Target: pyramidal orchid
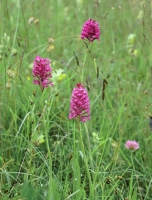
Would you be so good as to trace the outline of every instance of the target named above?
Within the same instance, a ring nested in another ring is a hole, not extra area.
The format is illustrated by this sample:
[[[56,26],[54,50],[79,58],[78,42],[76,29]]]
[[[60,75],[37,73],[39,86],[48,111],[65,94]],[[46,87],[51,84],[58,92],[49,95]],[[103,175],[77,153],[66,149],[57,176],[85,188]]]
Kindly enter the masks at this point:
[[[43,92],[44,88],[49,86],[49,85],[53,86],[52,82],[48,79],[52,78],[52,69],[50,65],[50,60],[48,58],[44,58],[46,59],[39,57],[41,56],[36,56],[35,60],[34,61],[32,72],[34,79],[33,83],[36,84],[38,84],[41,88]]]
[[[75,118],[82,122],[86,122],[86,121],[90,120],[90,103],[87,90],[85,89],[83,85],[79,83],[80,84],[76,84],[78,85],[73,89],[71,97],[70,106],[69,119]]]
[[[94,20],[90,19],[84,23],[81,34],[81,39],[87,39],[91,42],[95,40],[95,39],[100,40],[100,29],[98,23]]]

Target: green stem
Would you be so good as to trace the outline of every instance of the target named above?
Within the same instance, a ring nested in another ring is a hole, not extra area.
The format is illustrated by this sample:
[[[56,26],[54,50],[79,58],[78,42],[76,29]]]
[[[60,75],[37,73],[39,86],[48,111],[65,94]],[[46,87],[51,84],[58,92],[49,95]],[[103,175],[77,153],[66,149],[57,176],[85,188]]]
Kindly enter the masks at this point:
[[[54,196],[53,187],[52,171],[52,156],[49,144],[49,137],[48,132],[49,131],[45,130],[45,137],[46,145],[48,153],[49,163],[49,182],[48,191],[48,195],[47,199],[50,200],[55,200]],[[39,120],[42,118],[43,115],[43,121],[45,122],[45,116],[46,118],[45,113],[45,112],[47,108],[47,105],[45,105],[42,111],[42,114]],[[49,102],[51,98],[51,97],[51,94],[48,100]],[[46,127],[48,126],[45,126],[45,123],[44,125],[44,127]]]
[[[80,136],[80,138],[81,146],[84,158],[85,166],[89,181],[90,193],[90,198],[93,199],[94,199],[94,191],[92,182],[91,177],[90,170],[89,172],[89,167],[87,161],[87,157],[85,153],[85,150],[82,136],[81,129],[81,122],[79,122],[80,132],[79,130]]]
[[[85,126],[87,141],[88,149],[89,153],[89,157],[92,170],[94,169],[92,158],[92,154],[90,142],[89,134],[88,129],[86,123],[83,125]]]
[[[131,152],[131,159],[133,168],[133,172],[135,175],[135,169],[134,165],[133,154],[135,152]]]
[[[84,75],[84,67],[86,62],[87,54],[87,49],[84,57],[84,58],[82,70],[82,71],[81,75],[82,73],[81,78],[81,83],[83,83]]]
[[[52,185],[53,185],[52,182],[52,162],[51,153],[49,145],[48,136],[47,132],[45,131],[46,146],[47,148],[49,160],[49,180],[48,195],[48,200],[53,200],[54,198],[53,190]]]

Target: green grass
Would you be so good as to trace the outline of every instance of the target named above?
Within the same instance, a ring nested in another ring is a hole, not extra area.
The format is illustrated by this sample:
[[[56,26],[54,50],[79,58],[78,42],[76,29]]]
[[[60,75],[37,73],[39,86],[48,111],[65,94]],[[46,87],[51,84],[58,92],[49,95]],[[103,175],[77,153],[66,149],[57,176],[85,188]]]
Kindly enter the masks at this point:
[[[82,200],[86,199],[93,200],[152,200],[152,163],[151,159],[152,131],[149,126],[149,118],[152,114],[151,93],[152,80],[151,53],[152,46],[151,35],[151,2],[147,0],[143,1],[81,0],[72,1],[64,0],[37,1],[1,0],[0,5],[0,85],[0,147],[0,199],[5,200],[12,199],[17,200],[21,199],[36,200]],[[53,72],[62,68],[67,77],[61,82],[56,84],[51,88],[45,88],[42,93],[38,85],[33,84],[32,65],[36,55],[50,59]],[[71,93],[73,89],[81,81],[88,90],[91,106],[91,120],[85,124],[77,121],[68,119]],[[79,38],[84,22],[90,18],[97,20],[100,26],[101,32],[100,42],[96,40],[92,43],[87,45]],[[141,148],[133,153],[124,147],[126,140],[137,140]],[[129,34],[137,35],[132,48],[138,51],[137,57],[128,51],[127,42]],[[53,50],[47,51],[48,45],[55,45]],[[53,39],[53,43],[48,42],[49,37]],[[142,11],[142,18],[138,17]],[[103,82],[105,87],[103,96]],[[77,66],[77,58],[79,63]]]

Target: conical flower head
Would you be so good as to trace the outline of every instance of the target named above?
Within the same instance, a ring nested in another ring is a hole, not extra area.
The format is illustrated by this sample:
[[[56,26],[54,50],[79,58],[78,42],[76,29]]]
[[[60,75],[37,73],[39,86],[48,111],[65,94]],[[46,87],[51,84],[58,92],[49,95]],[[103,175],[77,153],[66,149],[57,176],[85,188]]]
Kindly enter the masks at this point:
[[[139,143],[134,140],[135,141],[129,140],[128,140],[125,145],[126,148],[131,150],[135,150],[139,149]]]
[[[100,29],[98,23],[94,20],[90,19],[84,23],[81,34],[81,38],[84,39],[86,38],[87,39],[91,42],[95,40],[95,39],[100,40]]]
[[[49,78],[52,78],[52,69],[50,65],[50,60],[47,58],[44,59],[39,56],[35,56],[37,57],[35,58],[32,72],[34,79],[34,84],[39,84],[42,89],[42,90],[46,87],[48,87],[48,85],[53,85],[51,81],[50,82]]]
[[[90,103],[87,90],[86,90],[82,84],[77,84],[77,86],[73,89],[70,103],[70,108],[69,119],[75,118],[83,122],[87,122],[86,121],[90,120]]]

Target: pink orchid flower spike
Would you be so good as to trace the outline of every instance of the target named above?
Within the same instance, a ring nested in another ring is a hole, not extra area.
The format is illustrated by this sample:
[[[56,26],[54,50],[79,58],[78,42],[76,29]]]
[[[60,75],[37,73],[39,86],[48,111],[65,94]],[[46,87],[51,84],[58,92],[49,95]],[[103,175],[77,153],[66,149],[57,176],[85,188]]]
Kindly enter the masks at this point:
[[[87,39],[91,42],[93,42],[95,39],[100,40],[100,29],[98,23],[94,20],[90,19],[84,23],[81,34],[81,39]]]
[[[70,103],[70,108],[69,119],[75,118],[81,121],[81,122],[85,122],[89,120],[90,120],[90,103],[87,90],[86,90],[82,84],[77,84],[77,86],[73,89]]]
[[[41,88],[43,92],[44,88],[48,87],[49,85],[52,86],[53,86],[52,81],[51,83],[50,78],[52,78],[52,69],[50,65],[50,60],[48,58],[44,58],[46,59],[39,57],[41,56],[36,56],[35,60],[34,61],[32,72],[34,79],[33,83],[36,84],[38,84]]]

